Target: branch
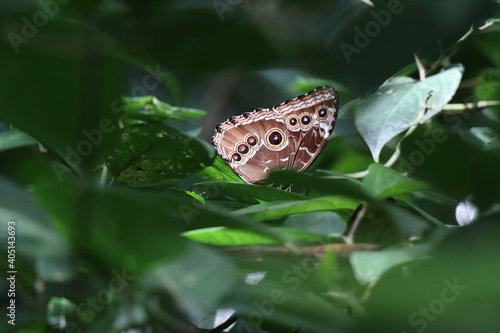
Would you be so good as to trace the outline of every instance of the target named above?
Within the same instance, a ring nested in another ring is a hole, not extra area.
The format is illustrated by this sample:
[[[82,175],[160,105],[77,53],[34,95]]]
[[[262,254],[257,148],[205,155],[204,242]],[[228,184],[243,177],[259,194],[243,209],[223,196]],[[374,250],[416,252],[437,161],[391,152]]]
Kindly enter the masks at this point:
[[[463,104],[457,103],[451,103],[444,106],[443,109],[444,114],[448,115],[455,114],[460,114],[465,113],[471,110],[475,110],[484,108],[492,106],[500,106],[500,101],[476,101],[478,102],[464,103]]]

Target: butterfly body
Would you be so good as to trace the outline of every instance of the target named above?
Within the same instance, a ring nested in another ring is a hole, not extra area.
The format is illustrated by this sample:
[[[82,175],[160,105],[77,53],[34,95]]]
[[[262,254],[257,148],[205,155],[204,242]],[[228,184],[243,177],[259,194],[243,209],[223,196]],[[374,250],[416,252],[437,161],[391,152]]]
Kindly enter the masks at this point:
[[[262,183],[272,170],[288,169],[300,172],[310,166],[319,154],[330,137],[337,117],[338,107],[338,95],[334,88],[324,86],[268,109],[261,108],[238,116],[234,116],[216,126],[216,132],[211,141],[221,156],[235,172],[248,182],[253,183]]]

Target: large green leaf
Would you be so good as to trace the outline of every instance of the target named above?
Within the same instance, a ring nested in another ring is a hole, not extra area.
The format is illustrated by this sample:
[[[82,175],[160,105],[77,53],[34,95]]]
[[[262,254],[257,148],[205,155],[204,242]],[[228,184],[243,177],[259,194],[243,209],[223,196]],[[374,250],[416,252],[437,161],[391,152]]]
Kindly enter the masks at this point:
[[[274,184],[293,185],[293,190],[314,191],[317,193],[344,196],[359,200],[372,201],[372,198],[361,190],[359,182],[355,182],[347,178],[343,179],[333,179],[326,177],[319,177],[301,173],[285,170],[273,171],[266,182]]]
[[[223,227],[213,227],[193,230],[182,233],[182,236],[186,237],[190,240],[206,244],[221,246],[231,246],[254,245],[272,244],[279,245],[284,241],[247,230],[238,229]],[[320,222],[316,225],[307,224],[307,226],[289,225],[285,223],[283,227],[275,227],[270,229],[286,238],[295,241],[311,241],[328,237],[339,236],[345,229],[345,224],[337,214],[334,221]],[[311,222],[308,217],[303,218]]]
[[[455,66],[422,81],[417,81],[407,77],[396,77],[388,80],[372,94],[358,104],[356,115],[356,125],[371,151],[374,160],[378,163],[381,150],[390,140],[412,126],[425,121],[440,112],[445,104],[449,102],[455,93],[461,79],[463,71],[462,66]],[[419,114],[426,112],[420,119]]]
[[[368,193],[374,197],[381,199],[406,193],[416,190],[426,189],[429,186],[423,183],[404,176],[394,170],[377,163],[374,163],[369,166],[367,175],[363,180],[362,188]]]
[[[110,173],[119,180],[138,186],[145,186],[154,184],[174,178],[181,178],[197,172],[212,162],[213,152],[204,142],[183,134],[164,124],[139,124],[126,127],[121,130],[121,140],[115,144],[113,150],[106,155],[106,160]]]
[[[381,251],[373,252],[356,252],[349,258],[356,278],[361,284],[373,285],[380,279],[382,275],[390,269],[396,266],[413,261],[417,259],[423,259],[428,248],[427,246],[420,245],[413,248],[389,248]]]
[[[305,232],[312,233],[329,237],[342,235],[346,229],[346,225],[342,218],[337,213],[331,212],[313,212],[305,214],[295,215],[287,218],[283,224],[283,227]]]
[[[280,190],[272,187],[243,183],[213,182],[205,182],[203,183],[199,183],[193,186],[193,190],[202,194],[205,198],[210,199],[223,198],[237,200],[245,202],[265,202],[299,200],[307,200],[307,197],[296,193]]]
[[[345,209],[354,210],[359,205],[359,201],[345,197],[337,196],[326,196],[307,200],[295,201],[281,201],[258,204],[237,210],[236,213],[242,215],[247,215],[252,216],[252,218],[259,221],[272,219],[304,213],[322,211],[342,210]]]
[[[255,244],[274,244],[278,243],[276,240],[257,233],[246,230],[222,227],[214,227],[210,228],[206,228],[193,230],[182,233],[182,235],[190,240],[206,244],[221,246],[235,246]]]
[[[428,221],[432,223],[439,228],[443,230],[446,230],[444,223],[439,220],[428,213],[424,210],[420,208],[416,205],[412,203],[408,200],[402,199],[400,196],[399,198],[395,198],[395,202],[399,205],[403,207],[407,207],[411,209]]]

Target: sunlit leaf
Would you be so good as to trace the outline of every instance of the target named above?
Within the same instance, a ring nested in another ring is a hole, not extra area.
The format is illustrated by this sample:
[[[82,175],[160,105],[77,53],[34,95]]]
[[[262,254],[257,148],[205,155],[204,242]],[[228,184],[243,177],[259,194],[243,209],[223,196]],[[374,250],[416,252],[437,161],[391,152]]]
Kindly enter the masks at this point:
[[[19,131],[7,131],[3,132],[0,132],[0,150],[5,150],[19,147],[23,146],[36,144],[38,141],[29,135]]]
[[[440,112],[445,104],[451,100],[461,80],[463,70],[462,66],[456,66],[428,78],[423,81],[417,81],[407,77],[397,77],[389,79],[375,92],[360,102],[357,108],[356,117],[356,126],[371,150],[374,161],[378,162],[381,150],[390,140],[412,126],[425,121]]]
[[[189,108],[171,106],[170,104],[163,102],[152,96],[146,96],[142,97],[127,97],[123,99],[128,112],[127,118],[136,119],[147,121],[163,121],[169,119],[185,120],[187,118],[199,118],[205,115],[206,111]]]
[[[460,202],[457,206],[455,212],[456,219],[458,224],[462,226],[467,225],[473,222],[478,216],[479,211],[477,206],[476,206],[471,202],[468,200],[467,200]]]
[[[298,214],[311,212],[340,210],[347,209],[353,210],[359,205],[358,201],[344,197],[336,196],[326,196],[307,200],[297,201],[283,201],[264,203],[243,208],[236,211],[237,214],[242,215],[249,215],[258,220],[266,220]]]
[[[182,233],[182,235],[194,241],[206,244],[221,246],[234,246],[256,244],[275,244],[277,240],[244,230],[234,229],[222,227],[214,227],[212,228],[206,228],[189,231]]]
[[[205,167],[205,168],[197,173],[198,176],[207,180],[216,181],[225,181],[232,182],[245,183],[227,164],[220,156],[217,156],[214,161],[213,165]]]

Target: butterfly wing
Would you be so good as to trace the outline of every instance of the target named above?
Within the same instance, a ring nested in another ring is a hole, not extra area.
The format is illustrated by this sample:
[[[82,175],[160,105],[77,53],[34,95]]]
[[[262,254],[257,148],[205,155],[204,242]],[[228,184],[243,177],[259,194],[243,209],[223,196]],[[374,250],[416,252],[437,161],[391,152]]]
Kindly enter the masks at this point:
[[[289,131],[293,148],[292,158],[290,160],[289,168],[299,172],[303,171],[311,165],[325,146],[329,139],[333,130],[338,114],[338,94],[332,87],[320,87],[305,95],[300,96],[293,100],[275,107],[280,111]]]
[[[226,161],[233,170],[239,174],[242,178],[251,183],[259,183],[264,181],[267,177],[271,170],[288,168],[291,148],[283,121],[280,116],[275,110],[269,109],[258,109],[242,115],[229,118],[226,122],[219,124],[216,128],[216,135],[211,139],[218,152]]]
[[[252,112],[230,118],[216,127],[216,133],[212,139],[213,144],[232,169],[239,174],[242,178],[251,183],[260,183],[264,181],[272,170],[284,169],[305,170],[319,154],[329,138],[336,119],[338,106],[338,99],[336,91],[329,87],[320,87],[306,94],[285,102],[270,109],[258,109]]]

